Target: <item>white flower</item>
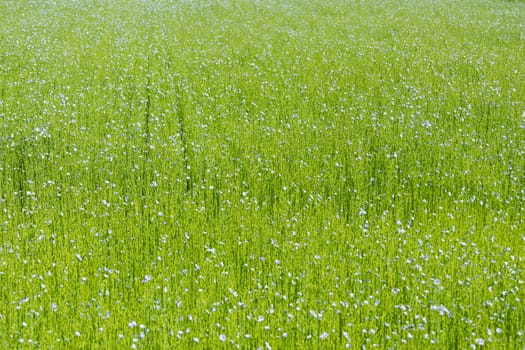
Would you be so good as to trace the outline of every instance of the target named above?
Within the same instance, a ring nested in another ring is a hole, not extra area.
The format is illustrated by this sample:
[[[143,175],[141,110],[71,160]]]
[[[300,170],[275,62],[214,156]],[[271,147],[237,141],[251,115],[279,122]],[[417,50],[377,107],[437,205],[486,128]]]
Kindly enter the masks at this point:
[[[423,127],[427,129],[429,129],[432,125],[430,121],[428,120],[426,120],[422,122],[421,125]]]
[[[142,281],[142,283],[146,283],[152,280],[154,278],[150,275],[146,275]]]
[[[445,306],[441,304],[442,305],[433,305],[429,308],[434,311],[438,311],[441,316],[446,315],[450,317],[452,316],[452,314],[450,310]]]
[[[222,334],[221,333],[219,337],[220,341],[224,342],[225,341],[226,341],[227,338],[226,335]]]

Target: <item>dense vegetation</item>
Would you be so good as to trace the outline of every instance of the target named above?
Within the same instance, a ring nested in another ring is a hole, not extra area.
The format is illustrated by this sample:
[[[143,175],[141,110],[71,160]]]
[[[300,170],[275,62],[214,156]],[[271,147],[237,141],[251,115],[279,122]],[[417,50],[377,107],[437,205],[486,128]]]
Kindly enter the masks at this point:
[[[0,1],[0,347],[5,348],[274,348],[446,348],[524,348],[525,340],[525,3],[503,1],[402,0],[388,1],[210,0],[192,1],[100,0]]]

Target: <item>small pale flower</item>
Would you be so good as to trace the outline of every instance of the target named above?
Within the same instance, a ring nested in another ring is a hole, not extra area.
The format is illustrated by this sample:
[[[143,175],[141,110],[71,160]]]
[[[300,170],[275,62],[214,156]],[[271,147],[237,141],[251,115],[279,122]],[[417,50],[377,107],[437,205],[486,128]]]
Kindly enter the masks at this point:
[[[150,275],[146,275],[142,281],[142,283],[146,283],[152,280],[154,278]]]

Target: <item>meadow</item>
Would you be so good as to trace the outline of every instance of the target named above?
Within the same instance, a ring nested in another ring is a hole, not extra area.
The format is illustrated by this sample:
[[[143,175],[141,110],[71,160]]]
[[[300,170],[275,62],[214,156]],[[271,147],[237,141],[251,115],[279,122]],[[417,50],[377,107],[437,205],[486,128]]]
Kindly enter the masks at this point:
[[[525,2],[494,0],[180,0],[0,0],[0,347],[24,349],[132,348],[259,349],[419,349],[524,349],[525,336]]]

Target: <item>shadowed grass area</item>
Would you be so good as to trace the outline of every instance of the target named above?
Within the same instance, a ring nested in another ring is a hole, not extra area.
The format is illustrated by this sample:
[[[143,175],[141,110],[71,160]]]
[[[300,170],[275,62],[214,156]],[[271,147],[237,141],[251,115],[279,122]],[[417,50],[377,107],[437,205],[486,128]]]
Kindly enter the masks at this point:
[[[521,2],[493,1],[214,1],[0,1],[0,301],[0,346],[8,348],[315,348],[469,348],[519,348],[524,346],[525,150],[525,7]]]

